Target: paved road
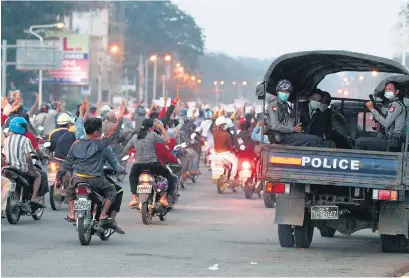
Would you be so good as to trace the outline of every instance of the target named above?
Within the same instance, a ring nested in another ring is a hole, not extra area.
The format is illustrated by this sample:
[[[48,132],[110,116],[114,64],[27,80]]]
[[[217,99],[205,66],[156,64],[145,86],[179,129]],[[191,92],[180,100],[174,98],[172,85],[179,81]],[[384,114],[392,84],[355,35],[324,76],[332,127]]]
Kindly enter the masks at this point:
[[[310,249],[284,249],[279,246],[276,227],[273,223],[274,209],[266,209],[260,199],[246,200],[243,193],[218,195],[214,184],[209,183],[210,176],[207,171],[195,185],[191,184],[181,192],[181,198],[176,210],[168,215],[167,221],[161,222],[157,218],[151,226],[143,225],[140,214],[127,208],[130,197],[129,192],[124,198],[123,210],[118,218],[119,222],[126,231],[125,235],[115,235],[107,242],[102,242],[98,237],[93,238],[90,246],[81,246],[78,240],[75,228],[62,219],[66,214],[66,207],[56,213],[48,206],[41,221],[35,221],[30,217],[22,217],[19,225],[11,225],[3,218],[2,223],[2,245],[1,264],[2,276],[95,276],[233,276],[386,276],[403,267],[409,262],[409,254],[384,254],[379,251],[379,236],[368,231],[359,232],[350,237],[337,234],[333,239],[321,238],[317,230]]]

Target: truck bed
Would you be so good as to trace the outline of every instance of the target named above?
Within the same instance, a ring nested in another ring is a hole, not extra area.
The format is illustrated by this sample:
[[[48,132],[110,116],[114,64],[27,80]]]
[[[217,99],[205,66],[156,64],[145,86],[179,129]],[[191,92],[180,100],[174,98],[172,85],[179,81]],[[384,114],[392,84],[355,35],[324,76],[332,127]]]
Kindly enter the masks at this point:
[[[382,152],[336,149],[304,147],[286,146],[274,144],[262,145],[261,152],[262,162],[261,179],[286,183],[323,184],[343,186],[363,187],[365,188],[405,189],[404,181],[402,180],[403,166],[403,153]]]

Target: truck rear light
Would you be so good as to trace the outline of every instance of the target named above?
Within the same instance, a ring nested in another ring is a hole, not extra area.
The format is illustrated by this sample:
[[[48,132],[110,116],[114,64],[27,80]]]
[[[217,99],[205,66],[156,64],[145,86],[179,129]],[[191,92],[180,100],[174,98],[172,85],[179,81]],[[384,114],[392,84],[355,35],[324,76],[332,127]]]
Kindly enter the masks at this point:
[[[266,185],[266,193],[284,194],[290,194],[290,184],[278,183],[267,182]]]
[[[398,191],[390,190],[382,190],[374,189],[373,192],[373,197],[372,195],[373,200],[382,200],[393,201],[397,201],[398,199]]]

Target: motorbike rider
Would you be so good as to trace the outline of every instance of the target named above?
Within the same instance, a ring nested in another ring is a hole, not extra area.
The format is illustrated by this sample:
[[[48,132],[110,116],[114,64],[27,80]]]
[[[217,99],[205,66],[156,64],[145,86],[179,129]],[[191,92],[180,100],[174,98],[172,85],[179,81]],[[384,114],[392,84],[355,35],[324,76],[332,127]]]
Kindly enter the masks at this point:
[[[1,176],[1,215],[4,219],[3,212],[6,208],[7,203],[6,201],[8,197],[9,192],[11,185],[11,181],[7,178],[3,176]],[[7,162],[5,158],[2,151],[1,156],[1,166],[4,167],[7,165]],[[3,132],[1,132],[1,148],[3,151],[4,141],[5,140]]]
[[[50,110],[51,106],[47,103],[40,105],[40,110],[39,112],[35,117],[33,121],[33,125],[36,130],[39,130],[40,125],[43,129],[44,127],[44,124],[46,119],[48,115],[48,111]],[[42,134],[43,132],[44,134],[44,129],[43,130]]]
[[[213,128],[214,144],[214,151],[216,156],[220,159],[224,159],[228,161],[232,164],[230,179],[232,181],[234,181],[237,173],[237,169],[238,159],[232,152],[232,146],[233,148],[231,136],[225,129],[227,123],[227,119],[223,116],[219,116],[215,122],[215,127]],[[213,160],[212,163],[213,166]]]
[[[73,121],[71,116],[66,113],[61,113],[57,119],[58,128],[52,131],[49,136],[49,140],[52,145],[48,148],[50,152],[54,152],[54,155],[57,160],[64,160],[67,156],[72,144],[76,141],[75,132],[70,131],[70,129],[73,125]]]
[[[119,213],[122,202],[123,194],[123,190],[121,186],[115,183],[113,185],[117,192],[117,194],[114,202],[111,206],[108,212],[108,216],[112,217],[112,221],[116,227],[115,231],[120,234],[126,233],[117,225],[116,218],[117,214]],[[116,157],[115,154],[109,145],[103,152],[103,156],[102,160],[107,162],[116,173],[121,173],[125,171]],[[85,129],[83,123],[83,119],[84,113],[88,108],[88,104],[86,99],[79,108],[78,119],[76,122],[76,139],[80,140],[86,138],[86,134]]]
[[[88,119],[84,126],[86,133],[86,139],[78,140],[73,144],[57,175],[56,184],[60,184],[62,175],[66,172],[74,172],[72,181],[65,191],[69,207],[69,213],[65,219],[69,222],[75,222],[74,205],[74,201],[76,197],[75,186],[80,182],[84,182],[90,184],[93,188],[97,190],[105,197],[105,201],[103,207],[100,217],[100,221],[111,220],[113,219],[108,217],[107,213],[115,200],[117,194],[116,190],[107,179],[103,176],[103,167],[105,163],[105,157],[104,152],[110,144],[119,134],[119,127],[122,123],[122,118],[125,111],[125,103],[123,102],[120,107],[118,121],[112,130],[101,139],[102,129],[102,120],[98,118],[94,118]]]
[[[15,117],[10,122],[9,130],[10,129],[9,136],[6,137],[4,144],[4,153],[9,167],[15,168],[21,171],[21,175],[24,175],[33,187],[30,205],[38,207],[45,208],[45,206],[39,202],[38,198],[41,182],[41,174],[37,168],[33,164],[31,157],[31,153],[34,153],[35,151],[30,141],[24,134],[28,129],[28,122],[22,117]]]
[[[161,164],[158,160],[155,151],[155,145],[158,143],[163,143],[167,144],[169,140],[168,134],[162,124],[157,120],[148,118],[143,121],[137,136],[135,134],[125,147],[124,152],[128,153],[133,146],[136,151],[136,159],[135,163],[132,167],[129,177],[132,197],[129,207],[133,208],[138,205],[137,195],[137,187],[139,175],[142,170],[149,170],[153,173],[163,176],[168,180],[168,192],[174,192],[174,185],[172,176],[168,169]],[[169,206],[166,194],[161,195],[160,204],[165,207]],[[161,136],[155,132],[155,129],[159,131],[164,136]]]

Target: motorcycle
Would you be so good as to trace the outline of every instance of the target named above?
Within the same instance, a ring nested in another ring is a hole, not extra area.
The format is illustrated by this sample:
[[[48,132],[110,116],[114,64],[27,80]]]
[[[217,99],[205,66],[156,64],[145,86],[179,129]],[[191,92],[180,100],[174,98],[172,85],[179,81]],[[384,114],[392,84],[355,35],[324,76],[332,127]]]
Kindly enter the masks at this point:
[[[181,160],[182,164],[182,169],[187,168],[189,167],[187,166],[190,162],[190,159],[188,155],[187,154],[186,147],[187,149],[188,144],[184,142],[184,143],[175,146],[173,152],[175,156]],[[185,173],[180,173],[185,175],[180,176],[178,184],[180,184],[181,188],[185,189],[185,182],[188,177],[192,177],[191,176],[190,174],[186,175]]]
[[[32,192],[32,186],[28,180],[25,177],[24,173],[19,170],[15,168],[5,166],[2,171],[2,174],[9,179],[11,182],[9,194],[5,211],[6,218],[10,224],[16,224],[19,222],[21,215],[25,215],[30,216],[35,220],[39,220],[43,217],[44,209],[35,205],[31,205],[28,203],[31,198]],[[39,158],[37,154],[32,153],[31,156],[34,166],[41,170],[41,166],[38,165]],[[41,195],[41,187],[38,193],[40,197],[40,203],[43,204],[45,203],[45,193]]]
[[[81,245],[89,245],[93,234],[99,236],[102,241],[107,241],[115,232],[115,224],[104,221],[99,221],[100,214],[105,201],[105,198],[95,191],[89,183],[81,182],[76,185],[76,193],[77,197],[74,203],[74,207],[76,223],[74,224],[77,228],[78,237]],[[112,179],[110,177],[117,174],[114,170],[108,167],[104,167],[104,176],[113,183]],[[120,161],[125,161],[129,159],[129,155],[125,155]],[[95,216],[93,220],[93,212],[95,208]]]
[[[232,181],[230,179],[231,170],[232,166],[231,164],[228,160],[221,159],[216,155],[218,154],[212,154],[210,158],[211,162],[212,178],[212,182],[216,184],[218,193],[220,194],[224,194],[227,188],[231,188],[233,192],[237,192],[235,188],[240,186],[240,183],[236,181],[238,180]]]
[[[168,183],[166,178],[154,174],[147,170],[143,170],[139,176],[138,180],[138,184],[137,193],[139,194],[140,204],[140,208],[142,216],[142,220],[145,225],[148,225],[152,223],[152,218],[157,215],[161,221],[165,221],[165,215],[172,209],[169,207],[164,207],[159,203],[162,194],[166,194],[166,191],[168,187]]]
[[[252,199],[254,193],[258,194],[259,198],[261,198],[261,193],[262,189],[260,181],[258,182],[256,169],[257,169],[258,162],[256,157],[251,155],[251,153],[245,152],[246,148],[245,144],[240,144],[239,149],[241,150],[236,152],[236,154],[239,160],[238,174],[237,178],[242,184],[246,200],[247,199]]]

